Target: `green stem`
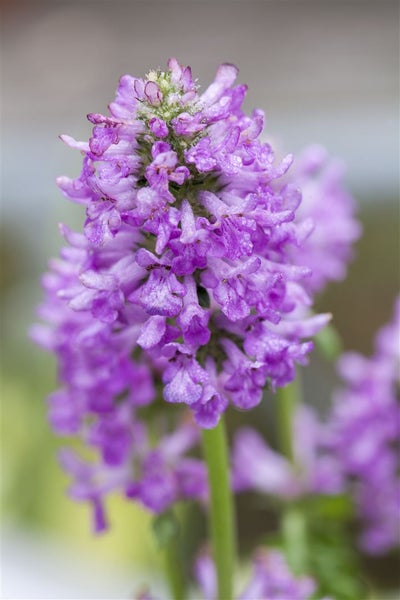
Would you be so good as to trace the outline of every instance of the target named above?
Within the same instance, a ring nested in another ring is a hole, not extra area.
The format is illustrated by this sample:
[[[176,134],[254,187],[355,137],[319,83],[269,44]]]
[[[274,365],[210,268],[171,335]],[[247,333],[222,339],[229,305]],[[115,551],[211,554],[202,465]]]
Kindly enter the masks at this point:
[[[295,380],[283,388],[279,388],[276,395],[277,405],[279,444],[282,454],[295,466],[295,461],[293,445],[293,426],[294,414],[296,410],[296,406],[301,403],[301,384],[299,380],[298,372]]]
[[[180,554],[179,541],[177,536],[172,536],[165,548],[165,570],[171,594],[171,600],[185,600],[185,582],[182,567],[182,562]]]
[[[300,507],[294,502],[288,502],[285,508],[281,524],[282,536],[288,562],[294,573],[299,574],[305,571],[307,566],[307,526],[305,516]],[[283,388],[280,388],[277,393],[277,406],[279,441],[280,448],[282,453],[291,463],[295,471],[298,467],[293,446],[293,428],[296,409],[301,402],[302,391],[299,371],[294,381]]]
[[[222,416],[219,423],[214,429],[202,430],[204,456],[207,464],[210,495],[210,525],[213,555],[217,573],[218,590],[217,599],[222,600],[233,600],[233,578],[236,548],[236,537],[233,498],[231,492],[228,453],[228,445],[224,421]]]
[[[306,521],[303,513],[300,508],[293,503],[289,503],[285,509],[282,520],[282,536],[288,562],[293,572],[297,575],[304,573],[307,569],[307,530]]]

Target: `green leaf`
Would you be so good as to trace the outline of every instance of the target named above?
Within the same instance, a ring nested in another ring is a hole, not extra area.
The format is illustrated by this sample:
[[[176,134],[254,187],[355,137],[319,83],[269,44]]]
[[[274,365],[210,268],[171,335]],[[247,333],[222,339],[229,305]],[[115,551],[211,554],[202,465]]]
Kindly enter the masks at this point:
[[[338,600],[359,600],[368,596],[365,582],[360,577],[361,568],[356,550],[352,545],[350,538],[347,533],[345,524],[335,521],[319,519],[310,523],[308,540],[309,544],[309,557],[310,573],[319,584],[316,597],[330,596]]]

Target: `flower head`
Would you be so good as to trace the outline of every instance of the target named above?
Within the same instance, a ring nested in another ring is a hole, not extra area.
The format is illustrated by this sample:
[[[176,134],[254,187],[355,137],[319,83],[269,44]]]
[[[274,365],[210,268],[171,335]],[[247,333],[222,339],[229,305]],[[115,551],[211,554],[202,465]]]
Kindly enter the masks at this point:
[[[58,432],[81,435],[86,443],[98,448],[103,466],[110,470],[128,464],[135,444],[132,429],[137,419],[135,411],[162,395],[167,402],[188,406],[200,427],[214,427],[228,404],[250,409],[261,401],[264,386],[284,386],[295,376],[295,363],[304,363],[313,343],[305,341],[327,322],[329,315],[307,321],[311,299],[306,290],[311,271],[297,260],[295,246],[303,231],[295,216],[301,201],[301,192],[285,180],[293,159],[290,154],[277,165],[271,146],[259,140],[265,120],[260,109],[248,116],[241,110],[247,87],[235,84],[237,69],[230,63],[219,66],[214,82],[201,94],[190,70],[171,58],[167,70],[152,71],[143,79],[123,75],[107,116],[95,113],[87,115],[94,128],[88,144],[61,136],[68,145],[84,153],[82,172],[76,179],[60,177],[57,183],[66,197],[85,206],[86,218],[82,234],[61,228],[68,244],[61,252],[61,260],[52,262],[44,281],[46,298],[39,312],[48,325],[35,328],[35,339],[57,355],[62,389],[50,398],[50,419]],[[153,483],[168,480],[161,457],[152,454],[145,466],[153,481],[129,487],[131,497],[147,493],[145,504],[153,506]],[[177,495],[175,482],[164,486],[165,503]]]

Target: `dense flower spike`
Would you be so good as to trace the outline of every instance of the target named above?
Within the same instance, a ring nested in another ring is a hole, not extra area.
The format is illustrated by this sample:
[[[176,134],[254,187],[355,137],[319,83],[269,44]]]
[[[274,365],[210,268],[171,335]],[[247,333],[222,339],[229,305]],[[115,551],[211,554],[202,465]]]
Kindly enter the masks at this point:
[[[398,394],[400,368],[400,296],[396,303],[394,319],[378,333],[374,355],[368,359],[354,353],[346,353],[339,362],[339,371],[347,387],[336,394],[332,423],[334,442],[333,446],[354,493],[359,515],[364,524],[360,543],[366,551],[375,554],[382,553],[400,544],[399,531],[400,497],[400,460],[398,448],[399,439],[400,405]]]
[[[199,426],[212,429],[229,403],[245,410],[259,404],[264,386],[283,386],[295,377],[295,363],[304,363],[313,343],[302,340],[312,336],[329,320],[329,316],[307,317],[312,300],[306,290],[311,271],[297,255],[305,224],[295,214],[302,201],[298,183],[288,183],[291,154],[277,164],[271,146],[258,140],[265,120],[260,109],[247,116],[241,109],[247,86],[234,84],[238,70],[231,64],[220,65],[214,82],[200,95],[190,71],[171,59],[167,71],[151,71],[144,80],[123,75],[107,117],[96,113],[87,116],[94,128],[88,144],[63,135],[64,143],[83,152],[83,167],[79,178],[60,177],[57,184],[68,199],[86,206],[86,218],[82,235],[61,227],[68,244],[43,280],[47,297],[39,312],[48,325],[35,328],[36,340],[57,355],[62,389],[50,397],[50,420],[60,435],[79,435],[100,453],[100,475],[92,465],[85,476],[98,486],[79,493],[96,503],[106,489],[122,487],[155,511],[177,496],[175,483],[158,495],[152,492],[153,481],[166,481],[162,455],[139,456],[152,476],[139,484],[116,474],[129,466],[138,449],[136,428],[141,426],[140,409],[162,395],[167,402],[187,405]],[[84,471],[64,456],[63,463],[81,481]],[[177,466],[178,471],[197,472],[199,465],[193,463]],[[115,469],[115,479],[107,473]]]

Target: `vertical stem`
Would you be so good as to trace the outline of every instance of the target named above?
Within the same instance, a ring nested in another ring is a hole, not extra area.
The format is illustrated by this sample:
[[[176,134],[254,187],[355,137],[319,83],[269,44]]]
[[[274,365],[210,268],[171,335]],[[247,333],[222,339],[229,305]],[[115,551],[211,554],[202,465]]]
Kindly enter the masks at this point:
[[[304,573],[307,569],[307,530],[305,517],[301,509],[291,502],[286,508],[282,518],[282,534],[288,563],[295,574],[298,575]]]
[[[296,574],[300,574],[306,570],[307,562],[307,530],[305,517],[301,509],[297,506],[295,502],[288,502],[285,508],[281,525],[283,540],[289,565]],[[282,453],[291,463],[295,470],[297,467],[294,453],[293,434],[293,428],[296,408],[301,402],[302,391],[299,371],[295,380],[283,388],[280,388],[277,393],[277,406],[279,441],[280,448]]]
[[[296,410],[296,406],[301,403],[301,385],[299,379],[298,372],[295,380],[283,388],[279,388],[277,392],[277,408],[278,422],[279,444],[282,454],[295,466],[295,461],[293,445],[293,426],[294,414]]]
[[[210,494],[210,527],[214,561],[216,566],[218,587],[217,599],[222,600],[233,600],[233,578],[236,547],[236,541],[234,511],[233,498],[231,494],[227,439],[224,421],[222,416],[220,422],[214,429],[202,430],[203,450],[207,465]]]
[[[182,562],[180,554],[179,541],[177,536],[172,536],[165,548],[165,570],[167,577],[172,600],[185,600],[185,583],[182,568]]]

